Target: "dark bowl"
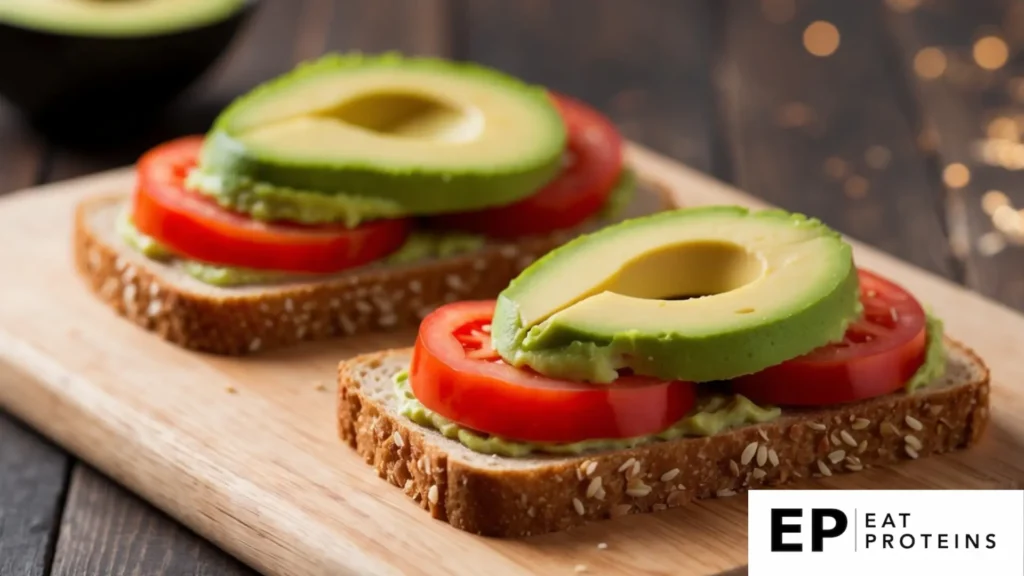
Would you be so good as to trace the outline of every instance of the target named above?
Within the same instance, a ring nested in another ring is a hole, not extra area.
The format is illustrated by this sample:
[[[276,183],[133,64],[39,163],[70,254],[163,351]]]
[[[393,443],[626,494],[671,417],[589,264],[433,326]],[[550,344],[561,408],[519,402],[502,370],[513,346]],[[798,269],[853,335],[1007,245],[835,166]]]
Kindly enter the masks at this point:
[[[155,119],[160,111],[200,77],[226,50],[258,5],[258,0],[248,0],[241,8],[225,19],[205,25],[157,35],[122,37],[81,36],[35,30],[0,22],[0,93],[25,115],[33,126],[53,141],[74,144],[100,144],[138,133]]]

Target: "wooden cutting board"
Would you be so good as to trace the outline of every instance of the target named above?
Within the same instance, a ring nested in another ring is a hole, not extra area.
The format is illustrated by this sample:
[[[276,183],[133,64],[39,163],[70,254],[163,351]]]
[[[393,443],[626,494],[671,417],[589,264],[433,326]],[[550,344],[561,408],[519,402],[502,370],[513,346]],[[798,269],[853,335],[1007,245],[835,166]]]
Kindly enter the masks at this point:
[[[296,575],[357,574],[572,574],[578,564],[593,574],[709,574],[746,564],[746,499],[743,495],[654,514],[597,523],[576,531],[518,540],[483,539],[431,519],[396,488],[385,483],[335,438],[334,377],[337,361],[357,353],[412,343],[411,332],[313,344],[243,359],[219,358],[178,349],[122,320],[95,299],[75,276],[70,255],[70,224],[74,202],[90,194],[131,189],[132,171],[122,170],[14,194],[0,202],[0,391],[0,404],[210,540],[266,574]],[[975,450],[804,484],[836,488],[1021,488],[1024,474],[1024,317],[962,288],[857,244],[857,262],[886,274],[907,286],[946,320],[949,333],[973,346],[990,364],[993,377],[992,424],[984,441]],[[717,203],[763,205],[719,182],[634,146],[629,153],[641,174],[669,186],[682,204]]]

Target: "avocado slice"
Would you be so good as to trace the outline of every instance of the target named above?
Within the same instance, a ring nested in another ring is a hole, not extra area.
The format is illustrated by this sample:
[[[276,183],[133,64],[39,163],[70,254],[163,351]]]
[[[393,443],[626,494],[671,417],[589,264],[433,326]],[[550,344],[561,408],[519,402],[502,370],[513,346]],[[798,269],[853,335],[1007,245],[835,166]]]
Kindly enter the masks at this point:
[[[268,186],[313,194],[346,196],[375,201],[383,217],[465,211],[510,203],[532,194],[560,171],[567,129],[543,88],[528,85],[500,72],[475,65],[428,58],[406,58],[390,52],[383,55],[330,55],[303,65],[239,98],[220,115],[206,140],[192,185],[229,206],[253,197],[252,189]],[[288,195],[277,195],[275,202],[287,201]]]
[[[493,345],[506,362],[519,367],[528,367],[548,376],[605,383],[616,379],[618,369],[629,368],[637,374],[702,382],[729,379],[761,370],[842,338],[848,323],[859,315],[858,283],[851,248],[838,234],[817,220],[779,210],[753,212],[736,206],[714,206],[676,210],[624,222],[578,238],[553,251],[526,269],[499,296],[492,327]]]
[[[0,21],[29,29],[82,36],[117,37],[129,37],[164,34],[211,24],[226,18],[239,10],[246,4],[245,0],[3,0],[0,3]]]

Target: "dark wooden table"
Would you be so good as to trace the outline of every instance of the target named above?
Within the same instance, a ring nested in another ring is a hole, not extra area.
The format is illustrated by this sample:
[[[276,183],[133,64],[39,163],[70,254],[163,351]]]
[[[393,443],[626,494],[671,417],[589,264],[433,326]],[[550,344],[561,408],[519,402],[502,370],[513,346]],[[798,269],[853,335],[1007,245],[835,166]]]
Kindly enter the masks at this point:
[[[1007,0],[901,0],[852,2],[837,0],[268,0],[230,54],[140,142],[121,150],[90,154],[53,147],[22,125],[15,113],[0,100],[0,193],[131,163],[149,145],[173,136],[204,131],[215,113],[234,96],[304,60],[332,50],[396,50],[478,61],[582,98],[606,111],[629,137],[786,208],[818,216],[841,231],[1019,309],[1024,309],[1024,178],[1024,146],[1018,144],[1024,121],[1024,62],[1016,49],[1024,44],[1024,2]],[[7,415],[0,414],[0,576],[159,574],[249,574],[250,570]]]

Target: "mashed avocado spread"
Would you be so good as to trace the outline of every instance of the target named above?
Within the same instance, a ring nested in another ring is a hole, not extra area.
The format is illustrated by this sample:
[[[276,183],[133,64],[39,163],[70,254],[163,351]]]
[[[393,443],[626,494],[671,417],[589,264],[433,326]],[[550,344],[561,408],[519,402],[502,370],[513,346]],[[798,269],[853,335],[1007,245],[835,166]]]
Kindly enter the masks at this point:
[[[710,395],[701,399],[693,412],[662,432],[651,435],[625,439],[597,439],[574,443],[534,443],[509,440],[464,428],[426,408],[413,394],[407,370],[394,375],[394,383],[399,402],[399,413],[419,425],[434,429],[447,438],[458,441],[471,450],[485,454],[493,454],[506,457],[522,457],[535,453],[563,455],[570,454],[575,455],[592,451],[627,449],[657,441],[666,441],[688,436],[692,437],[711,436],[733,428],[771,421],[782,415],[780,408],[758,406],[742,395]],[[942,376],[946,364],[943,343],[943,323],[937,318],[928,313],[926,327],[928,341],[925,361],[906,385],[907,392],[912,392],[934,382]]]
[[[387,210],[377,200],[323,195],[318,193],[306,193],[270,187],[255,187],[247,206],[261,214],[252,213],[255,218],[289,218],[302,222],[304,214],[309,216],[309,222],[326,222],[341,217],[350,227],[379,213],[374,210]],[[127,209],[121,211],[116,224],[117,233],[127,244],[147,257],[156,260],[179,260],[183,271],[203,283],[223,287],[276,282],[303,277],[299,274],[223,266],[179,258],[156,240],[142,233],[134,226]],[[487,240],[482,236],[464,233],[415,231],[402,247],[382,261],[392,264],[403,264],[436,257],[443,258],[472,252],[482,247]],[[635,193],[636,175],[631,169],[625,168],[598,217],[605,220],[616,219]],[[230,202],[217,200],[228,208],[239,208]],[[276,204],[274,198],[289,198],[282,204]],[[194,171],[190,177],[200,178]],[[263,191],[263,196],[256,192],[257,188]],[[278,206],[288,206],[278,211]]]
[[[510,440],[467,429],[429,410],[413,396],[406,370],[393,377],[400,402],[400,413],[419,425],[434,429],[447,438],[458,441],[475,452],[511,457],[520,457],[535,453],[560,454],[578,454],[591,451],[625,449],[661,440],[670,440],[686,436],[710,436],[731,428],[747,424],[771,421],[781,415],[781,409],[773,407],[760,407],[741,395],[713,395],[702,398],[696,411],[660,433],[625,439],[596,439],[573,443],[534,443]]]
[[[346,226],[352,228],[367,220],[398,217],[404,215],[401,206],[387,199],[338,193],[332,194],[281,187],[245,179],[231,179],[218,175],[206,174],[194,168],[186,179],[186,187],[210,197],[223,207],[233,211],[246,213],[259,221],[286,220],[306,224],[318,224],[336,222],[344,222]]]
[[[399,217],[405,215],[400,205],[387,199],[350,195],[341,193],[331,194],[280,187],[247,179],[231,178],[206,173],[194,168],[185,181],[188,188],[210,197],[223,207],[233,211],[245,213],[260,221],[285,220],[306,224],[316,224],[342,222],[348,227],[355,227],[363,222],[375,219]],[[616,219],[631,201],[636,188],[636,174],[631,168],[624,168],[598,217],[605,219]]]
[[[623,213],[634,198],[637,187],[637,177],[635,171],[628,167],[623,167],[619,177],[604,206],[599,214],[599,218],[608,221],[613,221],[618,219]]]
[[[923,364],[905,386],[906,392],[913,392],[939,379],[944,375],[946,364],[945,352],[943,344],[944,332],[944,325],[940,319],[928,312],[926,318],[927,344],[925,359]]]
[[[154,239],[142,233],[133,225],[127,210],[122,210],[117,222],[117,233],[127,244],[147,257],[156,260],[167,260],[176,259],[185,273],[206,284],[225,287],[275,282],[313,276],[293,273],[249,269],[218,265],[176,257],[172,251]],[[468,234],[413,232],[402,247],[383,260],[392,264],[406,263],[429,258],[451,256],[471,252],[481,247],[485,241],[484,237]]]

